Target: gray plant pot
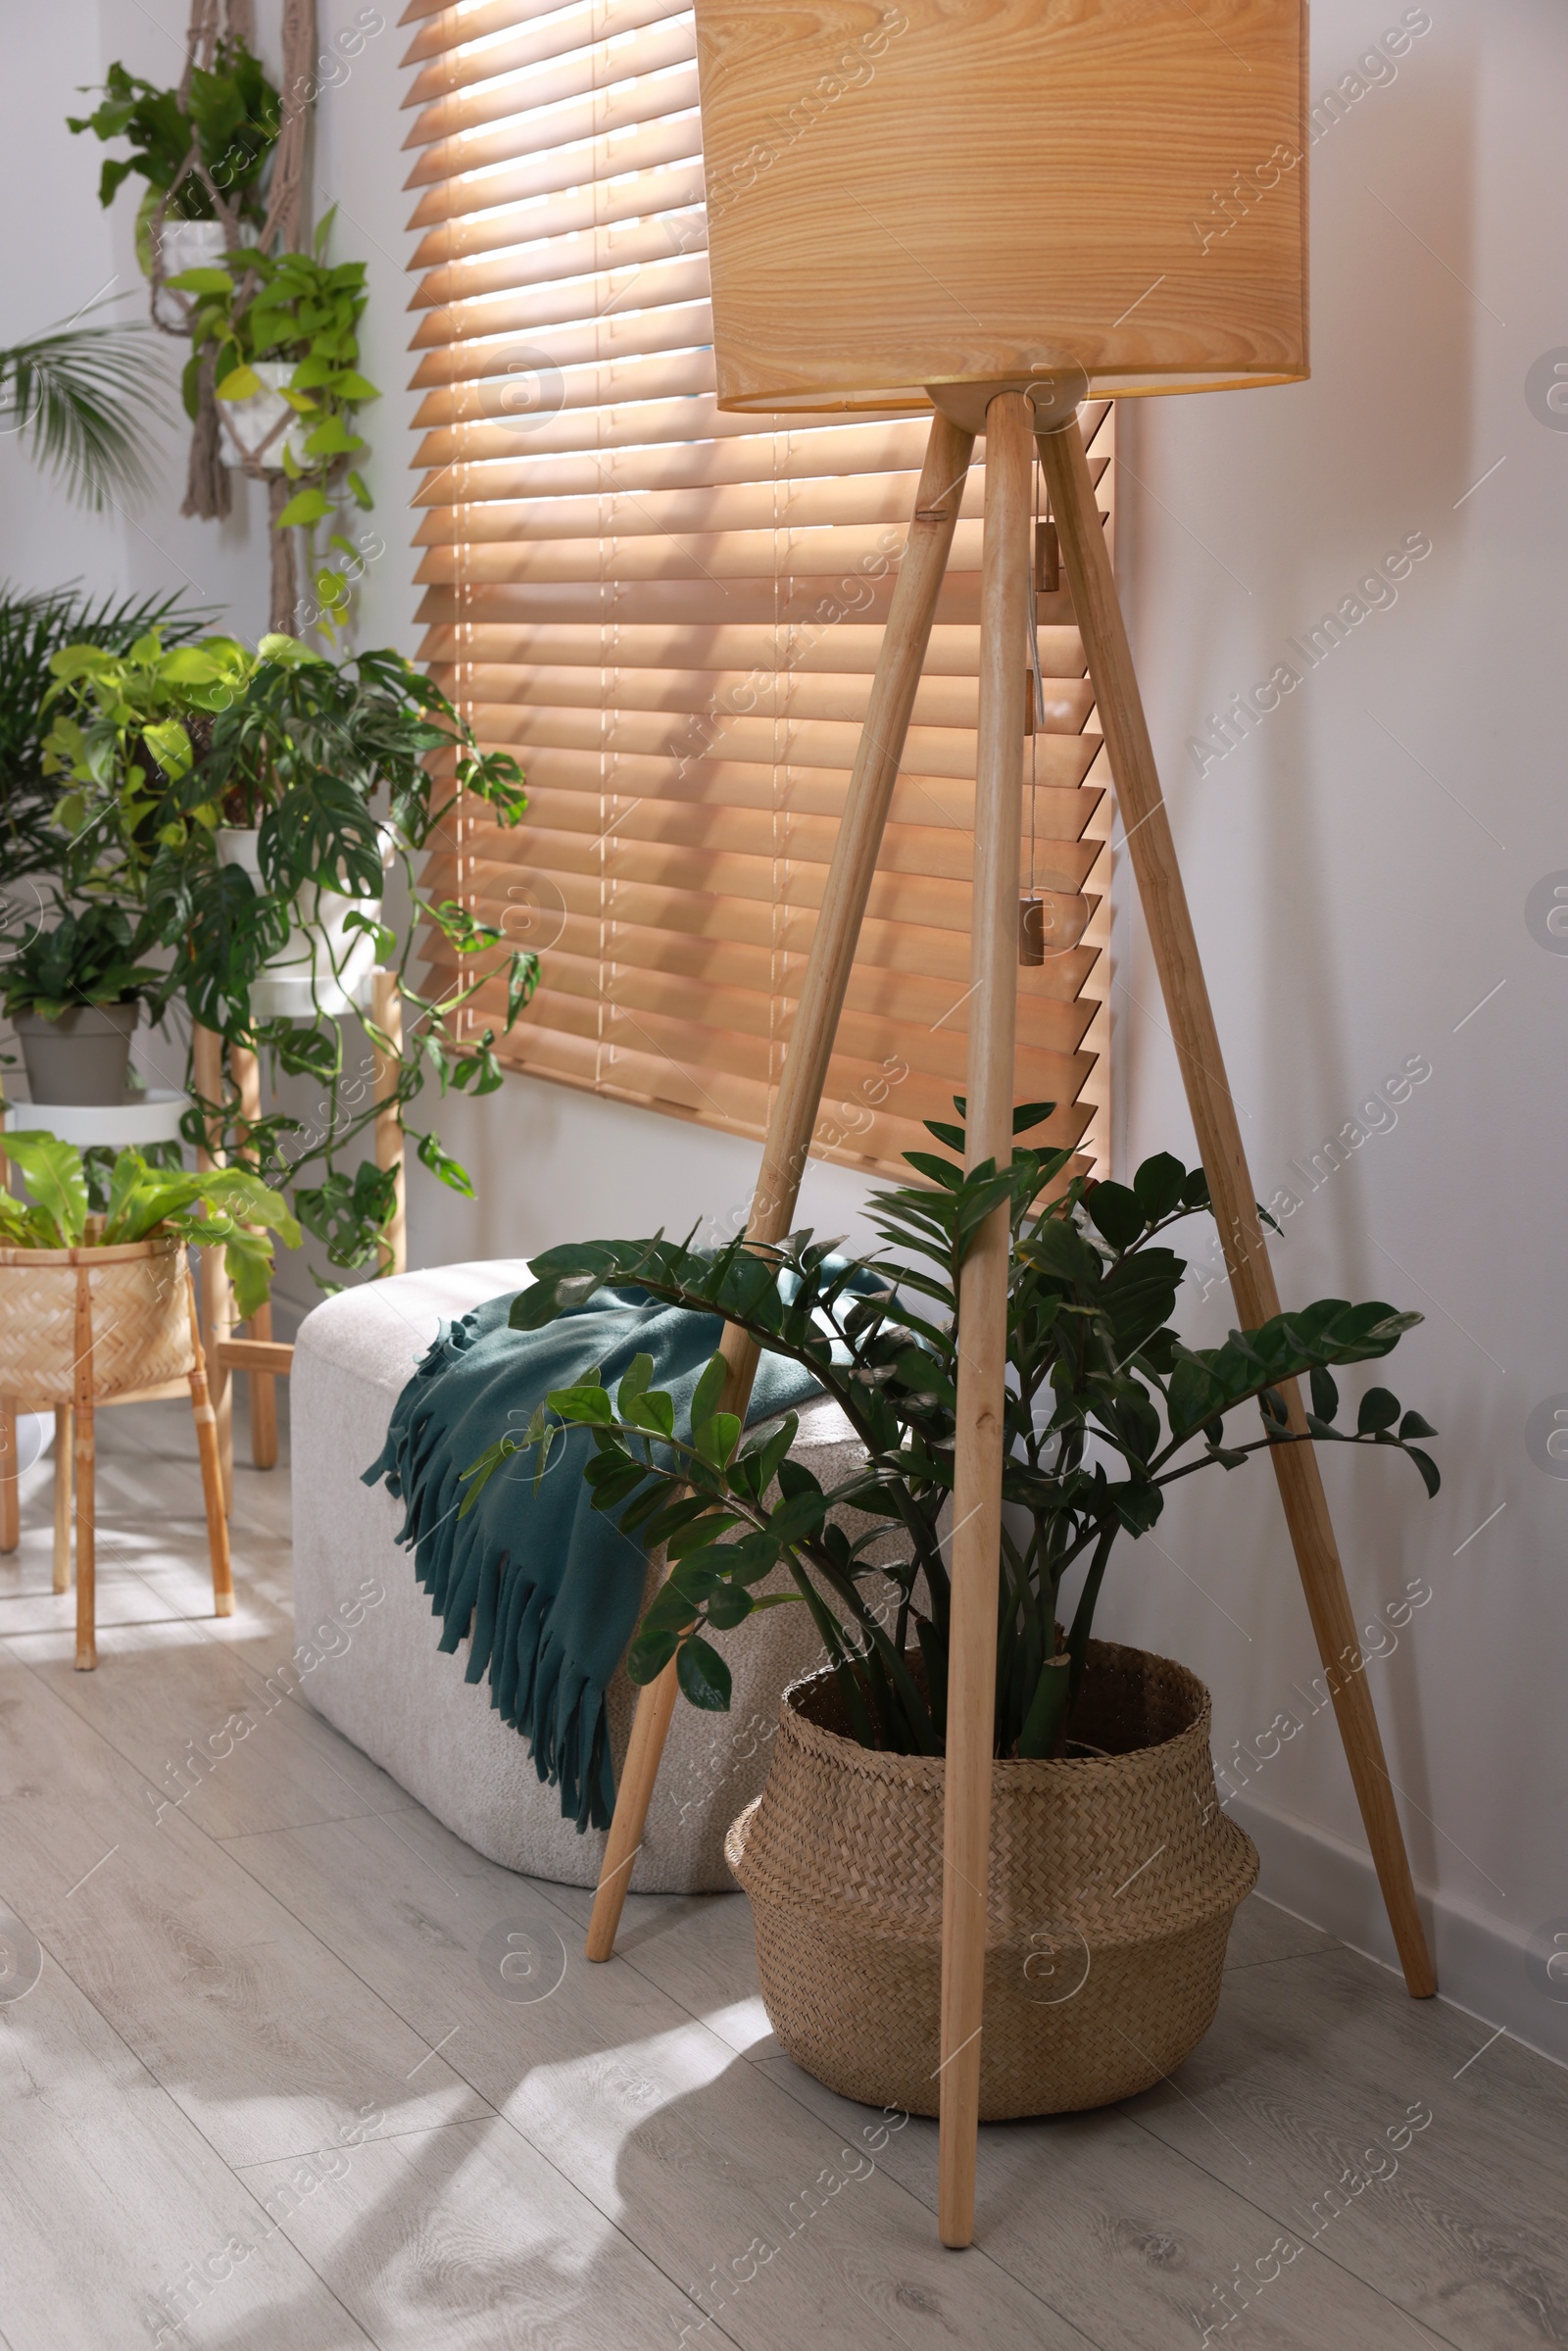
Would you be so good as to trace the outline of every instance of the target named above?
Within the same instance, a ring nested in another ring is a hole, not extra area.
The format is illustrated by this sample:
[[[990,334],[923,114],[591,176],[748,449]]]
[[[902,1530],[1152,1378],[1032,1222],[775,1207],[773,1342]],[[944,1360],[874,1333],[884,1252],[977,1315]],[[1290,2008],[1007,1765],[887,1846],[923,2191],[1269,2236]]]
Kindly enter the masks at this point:
[[[36,1011],[16,1013],[11,1022],[21,1043],[32,1103],[80,1106],[120,1106],[125,1102],[131,1039],[141,1010],[138,1001],[72,1008],[51,1019]]]

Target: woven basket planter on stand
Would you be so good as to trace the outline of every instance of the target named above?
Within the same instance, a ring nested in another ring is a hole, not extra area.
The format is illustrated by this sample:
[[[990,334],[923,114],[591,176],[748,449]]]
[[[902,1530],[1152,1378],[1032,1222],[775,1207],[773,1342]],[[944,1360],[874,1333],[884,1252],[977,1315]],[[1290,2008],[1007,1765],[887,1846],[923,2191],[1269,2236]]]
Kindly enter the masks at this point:
[[[146,1399],[189,1389],[196,1422],[217,1614],[232,1613],[232,1584],[216,1433],[185,1246],[176,1236],[157,1233],[139,1242],[53,1250],[0,1246],[0,1396],[11,1409],[55,1407],[57,1434],[55,1590],[64,1592],[69,1580],[70,1465],[74,1456],[76,1551],[76,1666],[84,1670],[95,1666],[94,1407],[101,1404]]]
[[[1258,1874],[1254,1846],[1215,1801],[1206,1689],[1180,1664],[1132,1648],[1093,1641],[1072,1742],[1100,1752],[995,1764],[980,2116],[995,2120],[1102,2106],[1150,2087],[1188,2055],[1213,2021],[1231,1919]],[[844,1736],[834,1678],[822,1672],[787,1691],[768,1783],[728,1833],[727,1859],[753,1904],[763,2004],[780,2041],[798,2064],[843,2096],[928,2116],[938,2112],[944,1760],[872,1752]]]

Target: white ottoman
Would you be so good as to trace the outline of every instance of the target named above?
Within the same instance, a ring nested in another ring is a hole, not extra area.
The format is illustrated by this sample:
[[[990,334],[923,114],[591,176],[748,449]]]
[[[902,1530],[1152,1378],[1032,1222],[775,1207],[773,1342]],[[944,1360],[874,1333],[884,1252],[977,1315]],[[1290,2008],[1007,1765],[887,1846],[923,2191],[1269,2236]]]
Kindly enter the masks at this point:
[[[559,1790],[540,1783],[524,1740],[492,1708],[488,1685],[465,1682],[466,1647],[442,1655],[439,1623],[415,1577],[413,1556],[393,1542],[405,1506],[360,1477],[382,1447],[393,1403],[442,1324],[529,1280],[521,1259],[461,1264],[380,1280],[342,1293],[315,1307],[300,1329],[290,1384],[296,1633],[322,1654],[300,1688],[313,1706],[449,1828],[487,1858],[523,1873],[576,1886],[596,1884],[606,1837],[561,1818]],[[733,1886],[722,1854],[725,1829],[762,1787],[783,1687],[822,1660],[820,1645],[805,1606],[767,1610],[722,1641],[735,1682],[731,1712],[714,1716],[678,1701],[631,1888],[666,1892],[728,1890]],[[802,1456],[825,1486],[849,1473],[858,1444],[839,1408],[824,1397],[801,1408]],[[616,1777],[622,1768],[637,1691],[618,1669],[607,1692]],[[366,1605],[365,1586],[379,1587],[385,1597]]]

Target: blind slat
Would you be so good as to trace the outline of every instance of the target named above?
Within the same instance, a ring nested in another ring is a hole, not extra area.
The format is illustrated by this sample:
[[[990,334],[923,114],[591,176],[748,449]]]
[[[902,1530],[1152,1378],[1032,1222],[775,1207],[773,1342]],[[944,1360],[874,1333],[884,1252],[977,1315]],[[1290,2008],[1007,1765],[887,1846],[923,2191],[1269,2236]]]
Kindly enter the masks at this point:
[[[686,811],[679,821],[698,825],[719,809],[776,814],[781,807],[769,766],[712,762],[696,765],[656,798],[638,798],[638,823],[652,822],[652,811]],[[632,804],[627,786],[612,791],[581,761],[553,759],[536,764],[529,781],[530,807],[535,822],[555,829],[588,831],[596,838]],[[939,777],[902,777],[894,796],[889,827],[940,826],[967,831],[972,823],[973,788]],[[1032,797],[1035,833],[1066,841],[1081,841],[1101,796],[1097,791],[1039,788]],[[844,770],[792,770],[787,810],[836,826],[847,781]],[[1025,804],[1024,829],[1030,824],[1030,807]]]
[[[706,253],[672,255],[666,238],[662,254],[646,262],[632,259],[599,268],[594,255],[586,251],[576,257],[579,275],[544,280],[535,290],[450,302],[422,320],[413,339],[413,348],[444,351],[501,335],[529,335],[546,326],[582,326],[610,316],[617,308],[644,317],[650,311],[708,299],[708,265]]]
[[[653,218],[638,214],[608,218],[591,196],[552,201],[549,236],[530,236],[529,207],[508,208],[508,228],[487,246],[458,246],[453,223],[429,234],[429,264],[410,299],[410,309],[422,310],[668,257],[671,253],[706,254],[706,228],[701,209],[703,188],[700,167],[694,164],[658,176],[668,184],[650,207]],[[568,206],[575,218],[562,220]],[[626,203],[649,201],[643,195]]]
[[[643,795],[645,787],[658,795],[666,763],[690,762],[686,769],[760,765],[765,769],[826,767],[847,781],[859,736],[859,726],[832,721],[730,717],[706,719],[699,735],[664,714],[617,706],[612,714],[535,705],[508,710],[473,699],[472,706],[486,739],[518,751],[582,752],[614,759],[615,776],[601,774],[600,788]],[[949,779],[972,779],[975,738],[969,728],[910,726],[903,773],[924,785]],[[1097,736],[1054,734],[1035,738],[1033,770],[1037,783],[1058,791],[1081,784],[1101,746]]]
[[[831,628],[799,627],[792,630],[743,623],[691,626],[675,622],[622,623],[609,639],[599,626],[566,620],[491,626],[477,621],[443,630],[433,624],[424,646],[424,659],[463,678],[465,693],[481,666],[574,663],[595,667],[623,665],[633,671],[661,668],[746,672],[774,664],[781,679],[823,674],[854,677],[867,694],[882,631],[847,618]],[[938,623],[930,635],[919,694],[957,679],[977,699],[978,629]],[[1081,638],[1075,627],[1038,630],[1042,661],[1051,690],[1088,690]]]
[[[734,710],[752,715],[845,720],[858,727],[864,717],[870,688],[868,676],[815,672],[805,665],[763,670],[764,654],[758,653],[753,669],[683,668],[675,661],[644,666],[619,643],[609,652],[598,643],[578,651],[575,665],[464,663],[463,690],[477,704],[516,703],[548,709],[573,705],[600,710],[610,688],[619,710],[663,710],[680,713]],[[917,686],[913,709],[914,725],[976,728],[978,689],[975,679],[927,675]],[[1093,690],[1086,679],[1050,678],[1044,688],[1045,732],[1080,734],[1093,705]]]
[[[662,620],[704,624],[744,621],[776,623],[782,635],[814,625],[831,630],[849,617],[884,623],[891,599],[892,573],[874,581],[854,573],[833,577],[713,579],[710,575],[639,582],[625,578],[527,580],[475,576],[479,565],[443,564],[448,578],[431,582],[427,560],[417,575],[430,588],[419,607],[419,619],[453,624],[555,619],[603,622],[607,627]],[[980,604],[979,573],[949,575],[938,602],[938,624],[978,623]],[[1071,612],[1065,597],[1057,602],[1057,612]],[[502,562],[488,566],[490,572],[506,572]]]

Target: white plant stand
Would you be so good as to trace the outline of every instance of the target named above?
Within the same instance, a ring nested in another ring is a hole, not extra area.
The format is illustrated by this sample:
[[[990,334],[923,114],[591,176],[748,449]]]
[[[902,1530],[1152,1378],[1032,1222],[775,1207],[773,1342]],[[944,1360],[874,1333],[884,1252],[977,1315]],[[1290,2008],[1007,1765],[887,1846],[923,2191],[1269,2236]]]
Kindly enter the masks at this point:
[[[82,1150],[94,1148],[122,1149],[127,1147],[180,1142],[180,1119],[192,1104],[189,1095],[164,1090],[151,1090],[119,1105],[52,1104],[14,1101],[5,1103],[5,1121],[14,1131],[44,1131]]]

